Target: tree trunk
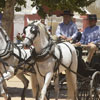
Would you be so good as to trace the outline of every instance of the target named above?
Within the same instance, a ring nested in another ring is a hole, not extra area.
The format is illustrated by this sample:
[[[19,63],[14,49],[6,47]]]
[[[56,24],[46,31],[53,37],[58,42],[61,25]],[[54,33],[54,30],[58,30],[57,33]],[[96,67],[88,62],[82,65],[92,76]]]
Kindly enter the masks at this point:
[[[13,29],[13,25],[14,13],[14,8],[16,1],[17,0],[7,0],[5,6],[3,15],[2,20],[2,26],[6,31],[9,37],[11,37],[11,34]]]

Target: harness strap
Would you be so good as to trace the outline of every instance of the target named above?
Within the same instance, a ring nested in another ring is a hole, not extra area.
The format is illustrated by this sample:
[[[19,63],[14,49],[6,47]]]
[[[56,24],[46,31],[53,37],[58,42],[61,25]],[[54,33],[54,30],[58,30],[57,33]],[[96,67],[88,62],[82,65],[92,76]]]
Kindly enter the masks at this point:
[[[53,58],[54,56],[55,60],[56,58],[59,63],[60,64],[66,68],[68,69],[66,70],[68,70],[80,77],[82,79],[84,80],[82,81],[87,81],[93,79],[90,77],[85,77],[78,73],[72,70],[70,67],[72,63],[72,59],[70,65],[69,67],[68,67],[62,63],[60,59],[58,59],[53,53]],[[64,44],[68,47],[72,55],[72,52],[70,48],[67,44],[63,43]],[[61,51],[59,47],[60,53]]]
[[[71,54],[72,55],[72,51],[71,50],[69,46],[65,43],[62,44],[65,44],[69,49]],[[72,56],[71,56],[71,62],[69,66],[69,69],[71,67],[72,63]]]
[[[4,52],[0,54],[0,57],[4,58],[4,56],[8,56],[6,55],[10,56],[8,55],[11,50],[11,42],[7,35],[5,35],[5,33],[1,27],[0,28],[1,33],[5,40],[7,44],[5,48],[4,50],[3,48]]]
[[[59,68],[60,63],[59,60],[60,62],[62,58],[62,54],[60,46],[58,46],[58,47],[60,54],[60,58],[58,60],[57,57],[56,58],[53,53],[53,56],[56,60],[57,60],[55,64],[54,71],[55,72],[60,69]]]
[[[60,58],[58,59],[53,53],[53,57],[58,60],[57,61],[59,64],[57,65],[61,65],[60,64],[65,67],[65,68],[69,68],[69,70],[72,64],[72,56],[71,57],[71,62],[69,66],[70,67],[68,67],[63,64],[62,64],[61,60],[62,58],[62,54],[60,46],[58,46],[58,47],[60,54]],[[71,56],[72,54],[72,52],[69,46],[65,43],[62,44],[64,44],[68,47],[71,53]],[[57,66],[57,68],[58,68],[58,67]],[[57,69],[56,68],[56,70],[57,70]]]
[[[36,53],[35,48],[34,51],[32,54],[34,58],[36,61],[36,62],[40,62],[43,61],[47,59],[51,56],[54,51],[53,47],[54,45],[54,43],[50,40],[48,44],[45,48],[42,49],[40,53]]]
[[[35,73],[34,66],[32,66],[36,63],[28,63],[23,62],[18,64],[16,69],[15,70],[14,75],[16,75],[16,74],[19,69],[24,71],[25,72]],[[24,65],[24,67],[27,63],[29,65],[27,68],[23,67],[20,66]]]
[[[12,55],[13,55],[17,58],[18,58],[20,63],[21,61],[25,60],[20,57],[22,57],[20,48],[16,45],[14,45],[17,49],[19,53],[19,56],[17,55],[13,52],[12,51]]]
[[[0,69],[0,74],[3,79],[4,79],[4,77]]]
[[[0,61],[2,64],[4,68],[6,73],[7,73],[6,66],[9,66],[8,63],[6,63],[0,56]]]
[[[38,64],[36,62],[37,69],[40,75],[41,76],[45,78],[45,76],[41,74],[40,70],[39,69]]]
[[[4,58],[8,58],[10,55],[11,50],[12,51],[11,45],[12,46],[10,41],[8,41],[6,48],[5,48],[3,53],[1,55],[0,53],[0,57]]]
[[[29,70],[29,72],[34,72],[35,71],[33,66],[35,64],[35,62],[31,63],[28,62],[30,61],[33,59],[31,55],[27,60],[20,58],[19,56],[14,54],[14,56],[18,57],[18,59],[21,59],[21,60],[17,66],[14,66],[15,67],[15,72],[14,73],[15,76],[19,68],[20,69],[25,71],[30,68],[29,67],[28,68],[25,68],[25,67],[23,68],[23,67],[21,67],[22,65],[28,64],[29,66],[32,66],[32,68]],[[33,69],[33,70],[32,69]],[[34,70],[34,71],[33,70]]]

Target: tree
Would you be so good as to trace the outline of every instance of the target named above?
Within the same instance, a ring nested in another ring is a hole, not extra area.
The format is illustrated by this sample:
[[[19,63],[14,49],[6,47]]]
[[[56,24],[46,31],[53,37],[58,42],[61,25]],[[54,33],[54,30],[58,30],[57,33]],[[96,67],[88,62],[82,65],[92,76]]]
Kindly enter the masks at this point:
[[[0,3],[0,12],[3,12],[2,23],[2,27],[5,29],[9,36],[10,36],[10,35],[12,31],[13,26],[12,28],[13,25],[14,13],[14,8],[16,11],[20,11],[21,9],[22,4],[25,8],[26,4],[26,1],[24,0],[1,0]]]
[[[54,11],[59,10],[60,11],[68,9],[69,10],[79,12],[81,14],[82,14],[86,13],[84,9],[83,8],[88,6],[92,3],[96,1],[97,0],[32,0],[33,2],[32,6],[34,6],[38,5],[36,6],[40,8],[38,12],[41,16],[45,17],[47,12],[49,15],[53,13]],[[43,8],[43,6],[47,6],[49,9],[48,10],[50,11],[46,12]]]
[[[97,1],[95,0],[30,0],[32,1],[32,5],[30,6],[34,6],[32,7],[37,6],[39,8],[38,13],[41,17],[45,17],[47,13],[50,15],[53,14],[54,11],[59,10],[61,11],[67,9],[81,13],[85,13],[84,9],[81,8],[89,6],[92,2]],[[3,28],[7,31],[8,35],[10,36],[10,35],[12,28],[14,16],[14,10],[19,11],[21,10],[21,6],[27,7],[26,6],[26,1],[28,0],[0,0],[0,12],[3,12],[2,24]],[[48,7],[48,12],[45,11],[43,7],[45,6]]]

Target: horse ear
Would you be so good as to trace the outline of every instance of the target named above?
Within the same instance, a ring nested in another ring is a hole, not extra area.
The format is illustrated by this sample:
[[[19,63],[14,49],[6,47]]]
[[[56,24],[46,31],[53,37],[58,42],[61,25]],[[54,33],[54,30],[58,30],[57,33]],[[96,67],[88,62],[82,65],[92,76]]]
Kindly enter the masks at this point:
[[[38,21],[34,23],[34,25],[38,25],[41,21],[42,20],[36,20]]]
[[[27,23],[30,24],[34,21],[30,21],[28,17],[27,19]]]

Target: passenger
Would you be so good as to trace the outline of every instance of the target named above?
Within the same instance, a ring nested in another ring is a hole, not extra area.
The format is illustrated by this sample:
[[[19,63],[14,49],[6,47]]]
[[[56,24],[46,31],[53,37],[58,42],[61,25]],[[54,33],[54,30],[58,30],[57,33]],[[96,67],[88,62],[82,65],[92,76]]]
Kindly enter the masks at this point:
[[[76,25],[72,20],[73,13],[71,13],[71,11],[66,10],[66,12],[65,10],[61,16],[63,16],[63,22],[58,25],[56,32],[57,37],[58,37],[65,40],[70,41],[71,41],[75,40],[77,36],[78,30]]]
[[[97,48],[96,44],[99,42],[100,42],[100,27],[96,25],[97,21],[97,17],[96,14],[89,14],[91,15],[87,15],[87,19],[85,20],[88,20],[89,25],[84,31],[81,38],[80,42],[76,43],[77,46],[82,46],[83,45],[85,49],[89,50],[88,51],[88,54],[86,62],[86,63],[89,67],[92,58]]]

